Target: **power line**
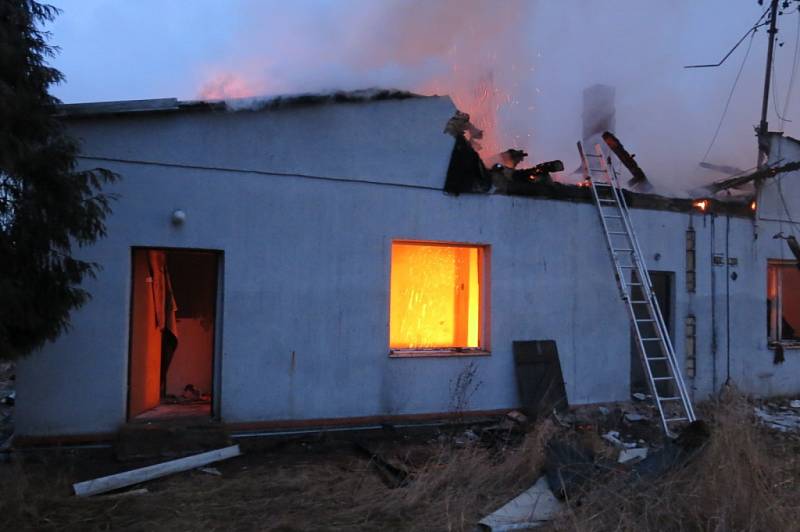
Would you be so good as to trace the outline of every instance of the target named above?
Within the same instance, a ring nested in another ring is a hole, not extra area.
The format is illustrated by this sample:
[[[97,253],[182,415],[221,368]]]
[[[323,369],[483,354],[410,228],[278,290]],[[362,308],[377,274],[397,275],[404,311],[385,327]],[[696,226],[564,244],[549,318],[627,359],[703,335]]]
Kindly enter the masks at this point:
[[[416,189],[444,192],[443,188],[403,183],[375,181],[341,177],[310,174],[282,172],[265,170],[230,167],[225,167],[176,163],[146,160],[86,155],[78,155],[77,158],[87,160],[160,167],[168,168],[187,169],[218,172],[223,172],[297,178],[324,181],[339,182]]]
[[[789,121],[783,118],[783,117],[787,116],[790,102],[790,97],[793,89],[798,62],[798,57],[800,49],[800,13],[796,8],[795,12],[798,12],[796,33],[795,38],[795,44],[792,67],[789,85],[786,93],[786,97],[784,103],[783,116],[778,116],[781,120],[781,132],[784,128],[784,122]]]
[[[688,65],[683,67],[687,69],[692,68],[709,68],[718,67],[722,65],[740,45],[747,37],[751,32],[764,25],[768,24],[768,22],[760,23],[770,10],[768,7],[762,14],[753,26],[749,29],[747,31],[718,63],[714,64],[710,64]]]
[[[757,28],[753,27],[750,31],[751,37],[744,57],[734,81],[729,94],[720,119],[711,141],[703,157],[702,162],[705,162],[709,154],[717,139],[728,110],[737,85],[750,52]]]
[[[791,122],[791,120],[785,119],[783,114],[779,110],[777,101],[778,101],[777,91],[776,86],[777,86],[776,77],[776,68],[772,68],[770,73],[771,79],[771,86],[773,109],[777,117],[781,122],[781,126],[780,130],[783,131],[783,124],[786,122]],[[777,53],[775,62],[777,62]]]

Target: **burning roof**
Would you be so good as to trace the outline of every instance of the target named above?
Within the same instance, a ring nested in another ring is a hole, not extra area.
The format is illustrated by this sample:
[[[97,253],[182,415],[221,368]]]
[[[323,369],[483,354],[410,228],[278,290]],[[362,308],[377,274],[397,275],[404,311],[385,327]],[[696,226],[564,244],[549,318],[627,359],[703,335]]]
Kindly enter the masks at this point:
[[[146,113],[207,110],[238,111],[257,111],[306,106],[347,103],[362,103],[389,100],[401,100],[415,98],[436,98],[436,96],[425,96],[402,90],[372,88],[355,91],[338,91],[323,93],[312,93],[217,100],[181,100],[170,98],[65,104],[59,105],[59,113],[64,116],[90,116],[108,114]]]

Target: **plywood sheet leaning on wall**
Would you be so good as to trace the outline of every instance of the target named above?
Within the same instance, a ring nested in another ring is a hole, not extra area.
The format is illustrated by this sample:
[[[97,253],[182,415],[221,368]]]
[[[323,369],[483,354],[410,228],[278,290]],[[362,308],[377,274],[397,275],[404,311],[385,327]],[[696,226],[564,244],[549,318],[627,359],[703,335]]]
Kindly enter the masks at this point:
[[[525,413],[534,418],[539,414],[554,409],[565,409],[568,405],[565,387],[556,344],[554,340],[542,340],[540,341],[513,341],[513,348],[520,405]]]

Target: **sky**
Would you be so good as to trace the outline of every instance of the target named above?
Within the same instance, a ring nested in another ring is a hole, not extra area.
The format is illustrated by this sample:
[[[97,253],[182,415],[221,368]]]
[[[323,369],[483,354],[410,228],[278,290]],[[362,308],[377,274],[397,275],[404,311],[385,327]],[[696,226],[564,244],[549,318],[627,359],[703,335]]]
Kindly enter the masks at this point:
[[[700,160],[747,169],[755,166],[757,149],[753,129],[760,119],[767,39],[765,27],[743,43],[720,68],[684,69],[683,65],[718,62],[766,10],[754,0],[384,0],[50,0],[63,13],[47,28],[61,52],[50,62],[66,76],[66,82],[53,88],[53,93],[66,103],[172,97],[183,99],[238,97],[388,86],[428,94],[447,94],[488,131],[485,152],[517,147],[529,152],[528,164],[559,158],[569,167],[577,164],[576,141],[580,140],[582,90],[600,82],[616,87],[616,132],[657,186],[667,190],[682,190],[725,176],[699,168]],[[770,127],[800,139],[800,80],[792,83],[800,25],[800,14],[792,6],[779,20],[774,89],[769,114]],[[740,68],[741,72],[717,138],[709,150]]]

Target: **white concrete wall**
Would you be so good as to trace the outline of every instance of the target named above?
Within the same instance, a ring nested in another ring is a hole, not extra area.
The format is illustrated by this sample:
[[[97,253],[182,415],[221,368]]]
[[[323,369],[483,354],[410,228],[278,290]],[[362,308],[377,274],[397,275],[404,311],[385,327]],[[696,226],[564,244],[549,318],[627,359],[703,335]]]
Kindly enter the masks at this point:
[[[755,325],[746,337],[748,343],[752,348],[750,356],[736,361],[740,385],[766,395],[792,394],[800,391],[800,349],[785,349],[785,363],[773,365],[774,351],[767,346],[766,265],[769,259],[795,260],[785,240],[773,239],[774,235],[780,232],[800,238],[800,228],[797,223],[800,219],[800,172],[790,172],[765,180],[758,192],[756,242],[760,272],[753,290],[758,299],[753,302],[751,318]],[[800,142],[776,133],[771,133],[769,139],[770,143],[769,164],[780,165],[800,160]]]
[[[83,253],[104,266],[97,280],[85,284],[95,298],[73,317],[73,331],[19,365],[18,433],[36,435],[114,431],[125,421],[131,245],[214,249],[224,251],[224,289],[221,374],[221,419],[226,422],[303,419],[441,412],[451,409],[449,383],[472,361],[481,385],[467,407],[477,411],[517,406],[512,340],[556,339],[571,404],[625,400],[629,392],[630,329],[598,223],[594,205],[509,196],[465,195],[454,197],[429,189],[106,161],[123,179],[113,190],[122,195],[108,224],[109,236]],[[701,398],[727,378],[726,288],[730,288],[731,377],[753,392],[800,390],[796,380],[776,373],[766,346],[765,262],[758,252],[751,219],[731,219],[727,246],[738,261],[738,279],[726,284],[726,268],[711,266],[711,253],[725,251],[727,218],[656,211],[634,211],[634,221],[650,269],[675,272],[675,340],[680,358],[684,351],[684,316],[691,311],[698,317],[697,377],[690,384]],[[416,239],[479,243],[491,246],[491,355],[478,357],[388,358],[389,260],[392,239]],[[319,161],[313,170],[323,175],[353,167],[354,179],[442,187],[453,138],[441,134],[445,106],[437,99],[315,108],[336,126],[306,156]],[[292,163],[265,156],[275,138],[252,134],[272,113],[184,114],[82,121],[72,126],[85,140],[85,153],[117,158],[201,163],[208,166],[291,171]],[[697,294],[687,294],[685,286],[685,231],[691,222],[697,231]],[[326,128],[304,120],[296,124],[286,117],[276,134],[299,138]],[[372,131],[354,148],[346,142],[351,126],[372,122]],[[711,289],[712,268],[715,274],[717,354],[712,350]],[[171,226],[170,213],[179,207],[189,214],[184,227]],[[416,123],[419,129],[396,136],[395,122]],[[396,149],[380,148],[376,154],[360,148],[392,141]],[[793,360],[782,368],[798,373]],[[302,172],[310,162],[296,159]],[[407,116],[415,112],[428,117],[424,120]]]

